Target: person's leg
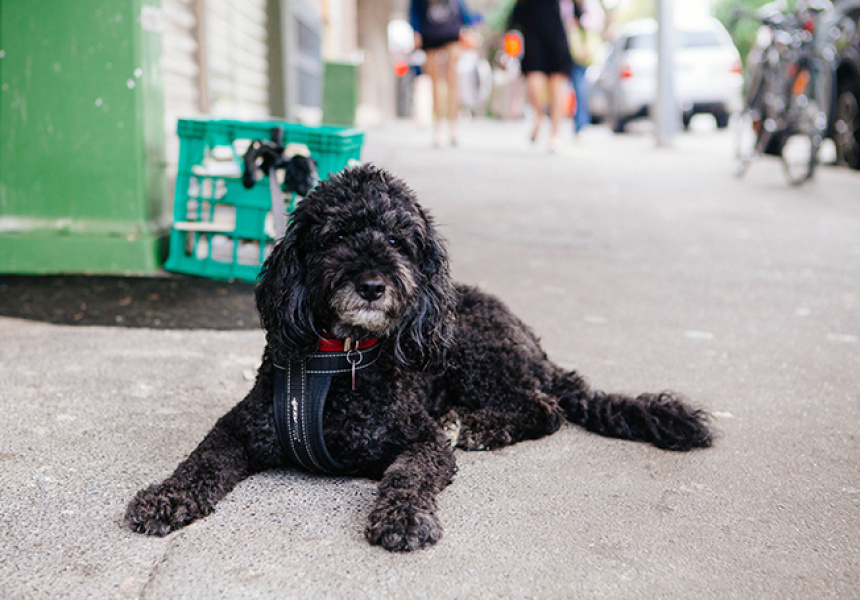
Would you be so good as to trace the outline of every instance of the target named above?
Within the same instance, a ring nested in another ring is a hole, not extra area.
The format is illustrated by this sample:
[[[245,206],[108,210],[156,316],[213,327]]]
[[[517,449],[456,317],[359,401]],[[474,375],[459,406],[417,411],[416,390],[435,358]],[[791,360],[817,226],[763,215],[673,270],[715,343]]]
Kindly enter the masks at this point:
[[[550,113],[551,125],[550,150],[554,150],[557,148],[559,127],[564,114],[565,98],[565,94],[567,90],[568,77],[564,74],[558,73],[553,73],[549,75],[550,98]]]
[[[535,122],[533,132],[531,138],[532,142],[536,141],[541,125],[544,109],[542,100],[542,96],[545,89],[547,80],[545,72],[533,71],[526,74],[525,78],[526,82],[528,100],[534,110],[535,116]]]
[[[572,83],[576,96],[576,108],[574,118],[575,132],[579,132],[590,124],[590,113],[588,107],[588,83],[585,76],[586,72],[586,67],[575,63],[572,72]]]
[[[433,106],[433,127],[434,145],[439,146],[441,143],[441,131],[442,125],[441,121],[442,101],[443,101],[439,69],[440,49],[425,50],[426,60],[425,69],[432,82]]]
[[[458,74],[457,68],[462,49],[459,40],[446,45],[447,61],[447,82],[448,104],[448,112],[449,132],[451,143],[456,145],[458,134],[458,120],[460,104]]]

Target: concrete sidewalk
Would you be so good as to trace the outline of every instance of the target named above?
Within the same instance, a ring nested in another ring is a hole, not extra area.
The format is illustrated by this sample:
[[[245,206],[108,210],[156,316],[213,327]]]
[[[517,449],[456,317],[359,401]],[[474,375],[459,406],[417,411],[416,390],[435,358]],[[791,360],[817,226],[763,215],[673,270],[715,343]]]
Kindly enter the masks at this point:
[[[601,437],[568,426],[552,437],[489,453],[458,453],[459,475],[440,498],[439,514],[446,533],[436,546],[408,555],[391,554],[366,544],[361,533],[376,491],[372,481],[310,477],[296,472],[270,472],[245,480],[209,517],[161,540],[134,534],[120,524],[125,506],[136,490],[168,475],[224,412],[248,391],[264,343],[261,331],[177,331],[61,326],[0,317],[0,597],[10,598],[860,598],[860,172],[824,167],[806,187],[789,188],[774,160],[755,164],[743,182],[731,177],[731,135],[698,125],[669,149],[657,149],[647,131],[618,137],[596,127],[554,155],[527,143],[527,123],[464,122],[459,148],[432,149],[429,134],[403,121],[368,132],[364,156],[409,181],[448,239],[455,276],[500,295],[540,335],[551,358],[583,373],[598,388],[630,392],[672,388],[713,411],[720,437],[714,448],[682,455]]]

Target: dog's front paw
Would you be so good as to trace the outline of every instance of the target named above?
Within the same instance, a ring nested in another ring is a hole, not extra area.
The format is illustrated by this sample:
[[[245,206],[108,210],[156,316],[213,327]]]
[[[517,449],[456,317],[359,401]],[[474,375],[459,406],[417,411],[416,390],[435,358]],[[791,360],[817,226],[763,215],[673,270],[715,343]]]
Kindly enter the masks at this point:
[[[204,516],[210,512],[205,506],[201,506],[189,491],[172,489],[161,485],[153,485],[138,492],[134,499],[130,502],[125,515],[125,521],[133,531],[150,535],[164,536],[172,531],[182,528],[198,518]]]
[[[411,551],[436,542],[441,538],[442,528],[436,516],[430,511],[418,509],[410,505],[387,505],[377,505],[370,517],[370,522],[365,533],[366,537],[371,544],[379,545],[390,551]]]

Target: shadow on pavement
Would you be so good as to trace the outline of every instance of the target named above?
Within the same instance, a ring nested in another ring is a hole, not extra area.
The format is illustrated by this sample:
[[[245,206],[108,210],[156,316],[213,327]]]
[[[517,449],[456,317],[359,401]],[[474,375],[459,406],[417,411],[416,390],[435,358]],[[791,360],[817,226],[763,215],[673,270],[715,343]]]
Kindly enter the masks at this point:
[[[51,276],[0,276],[0,316],[19,318],[57,324],[90,326],[94,325],[137,328],[176,329],[254,330],[260,327],[253,296],[253,285],[241,283],[229,283],[189,277]]]

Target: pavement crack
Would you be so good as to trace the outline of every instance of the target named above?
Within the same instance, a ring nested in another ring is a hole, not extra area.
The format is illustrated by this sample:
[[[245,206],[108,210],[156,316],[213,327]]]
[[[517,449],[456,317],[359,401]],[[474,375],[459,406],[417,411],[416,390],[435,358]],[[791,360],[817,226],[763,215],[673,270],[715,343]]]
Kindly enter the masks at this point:
[[[179,537],[170,540],[161,555],[153,561],[146,575],[146,580],[142,586],[137,597],[138,600],[144,600],[149,596],[148,591],[152,583],[155,581],[162,566],[171,559],[180,539]]]

